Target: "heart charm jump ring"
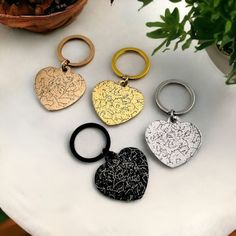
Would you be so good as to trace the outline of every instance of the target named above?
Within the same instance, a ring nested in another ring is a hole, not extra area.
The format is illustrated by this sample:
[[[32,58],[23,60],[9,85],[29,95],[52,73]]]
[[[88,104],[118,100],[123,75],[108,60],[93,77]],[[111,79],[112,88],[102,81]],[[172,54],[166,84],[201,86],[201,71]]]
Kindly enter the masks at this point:
[[[201,146],[202,140],[202,136],[200,130],[196,126],[191,123],[187,122],[182,122],[178,116],[188,113],[193,107],[195,103],[196,99],[194,90],[186,83],[182,81],[176,80],[169,80],[161,83],[158,87],[155,96],[156,102],[160,110],[169,115],[168,121],[159,120],[152,122],[148,127],[145,134],[145,138],[148,145],[151,150],[154,154],[161,162],[169,167],[174,168],[179,166],[185,163],[191,159]],[[160,95],[163,89],[168,86],[173,84],[183,86],[187,90],[190,95],[190,103],[185,109],[177,111],[172,108],[171,109],[167,108],[161,103],[160,99]]]

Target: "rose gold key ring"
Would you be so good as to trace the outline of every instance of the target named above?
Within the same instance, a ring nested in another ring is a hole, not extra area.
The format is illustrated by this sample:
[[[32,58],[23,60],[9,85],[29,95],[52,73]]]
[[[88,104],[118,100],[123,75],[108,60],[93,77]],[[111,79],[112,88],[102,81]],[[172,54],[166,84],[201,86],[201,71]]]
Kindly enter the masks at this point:
[[[82,35],[72,35],[63,39],[59,44],[57,50],[57,54],[58,58],[61,63],[65,63],[66,61],[66,66],[75,67],[81,67],[86,65],[93,60],[93,59],[95,55],[95,49],[94,45],[90,39]],[[71,62],[66,58],[64,57],[62,53],[62,48],[63,50],[64,45],[70,41],[74,41],[75,40],[79,40],[84,42],[89,46],[90,52],[87,58],[86,58],[80,62]]]

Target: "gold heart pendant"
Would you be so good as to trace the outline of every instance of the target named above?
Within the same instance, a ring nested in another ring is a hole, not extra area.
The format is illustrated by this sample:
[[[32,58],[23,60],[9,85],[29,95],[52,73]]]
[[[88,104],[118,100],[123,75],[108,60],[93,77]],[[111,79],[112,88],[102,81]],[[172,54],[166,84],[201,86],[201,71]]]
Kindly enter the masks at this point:
[[[35,82],[35,88],[36,94],[39,99],[41,103],[47,110],[52,111],[60,110],[65,108],[71,105],[77,101],[85,93],[86,87],[85,81],[82,76],[73,72],[69,69],[65,72],[60,68],[51,67],[47,67],[39,71],[36,77]]]
[[[136,89],[128,86],[121,86],[120,84],[113,81],[103,81],[97,84],[92,93],[92,97],[93,105],[98,115],[103,122],[111,126],[121,124],[133,118],[139,114],[142,110],[144,106],[144,97],[142,93]]]

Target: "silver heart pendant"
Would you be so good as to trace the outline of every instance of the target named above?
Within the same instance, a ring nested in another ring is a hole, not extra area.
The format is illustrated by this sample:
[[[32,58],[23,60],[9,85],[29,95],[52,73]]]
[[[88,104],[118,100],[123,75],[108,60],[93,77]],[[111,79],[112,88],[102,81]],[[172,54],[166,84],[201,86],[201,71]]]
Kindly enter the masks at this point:
[[[200,130],[194,125],[188,122],[182,122],[177,120],[173,123],[170,119],[167,121],[159,120],[151,123],[147,129],[145,135],[146,141],[148,145],[151,150],[160,161],[167,166],[173,168],[177,167],[184,164],[191,159],[201,146],[202,140],[202,136]]]

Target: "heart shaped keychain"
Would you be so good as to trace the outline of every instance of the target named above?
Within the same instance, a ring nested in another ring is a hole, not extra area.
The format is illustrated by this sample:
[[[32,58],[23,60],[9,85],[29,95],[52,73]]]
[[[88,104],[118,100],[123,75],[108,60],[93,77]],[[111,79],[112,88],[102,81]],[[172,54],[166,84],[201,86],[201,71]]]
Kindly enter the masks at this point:
[[[123,80],[119,83],[109,80],[103,81],[96,85],[92,93],[92,100],[94,108],[101,120],[106,124],[112,126],[121,124],[133,118],[139,114],[142,110],[144,106],[144,95],[138,90],[127,85],[129,80],[135,80],[143,78],[149,71],[150,67],[150,61],[146,53],[139,49],[135,48],[125,48],[120,50],[113,56],[112,63],[112,68],[114,73]],[[143,72],[137,75],[132,76],[123,74],[117,67],[116,62],[121,56],[128,52],[133,52],[138,54],[145,60],[146,66]]]
[[[74,103],[81,98],[84,93],[86,89],[86,85],[85,81],[82,76],[71,71],[71,67],[81,67],[86,65],[91,62],[94,57],[95,53],[95,49],[93,44],[87,37],[80,35],[73,35],[69,36],[62,40],[58,46],[57,53],[59,60],[61,63],[61,68],[52,67],[48,67],[40,70],[36,76],[35,83],[35,88],[36,94],[38,98],[41,103],[47,110],[51,111],[55,111],[60,110],[66,108]],[[88,57],[84,60],[78,63],[72,63],[62,55],[62,50],[64,46],[67,42],[73,40],[82,40],[88,45],[90,49],[90,53]]]
[[[75,158],[83,162],[92,163],[100,160],[105,157],[105,163],[100,166],[96,172],[95,177],[95,184],[97,189],[104,195],[108,197],[116,200],[125,201],[132,201],[137,200],[142,198],[145,192],[148,182],[149,172],[147,160],[145,156],[139,149],[131,147],[125,148],[121,150],[118,154],[109,150],[111,142],[109,134],[107,130],[102,126],[98,124],[94,123],[87,123],[77,128],[73,133],[70,140],[70,147],[71,151]],[[75,140],[77,136],[80,132],[87,128],[94,128],[98,129],[103,132],[106,138],[106,146],[102,149],[102,153],[96,157],[92,158],[85,158],[78,154],[75,148]]]
[[[156,96],[156,101],[158,106],[162,111],[170,116],[168,121],[158,120],[151,123],[148,127],[145,134],[146,141],[151,150],[155,155],[161,162],[169,167],[174,168],[179,166],[187,162],[197,151],[200,148],[202,136],[200,130],[196,126],[191,123],[187,122],[182,122],[178,116],[188,113],[193,107],[195,103],[195,94],[193,90],[189,85],[182,81],[174,80],[169,80],[162,83],[157,89]],[[185,109],[180,111],[176,111],[172,109],[168,109],[161,104],[159,97],[161,92],[163,88],[172,84],[174,84],[182,86],[189,92],[191,99],[189,106]]]

